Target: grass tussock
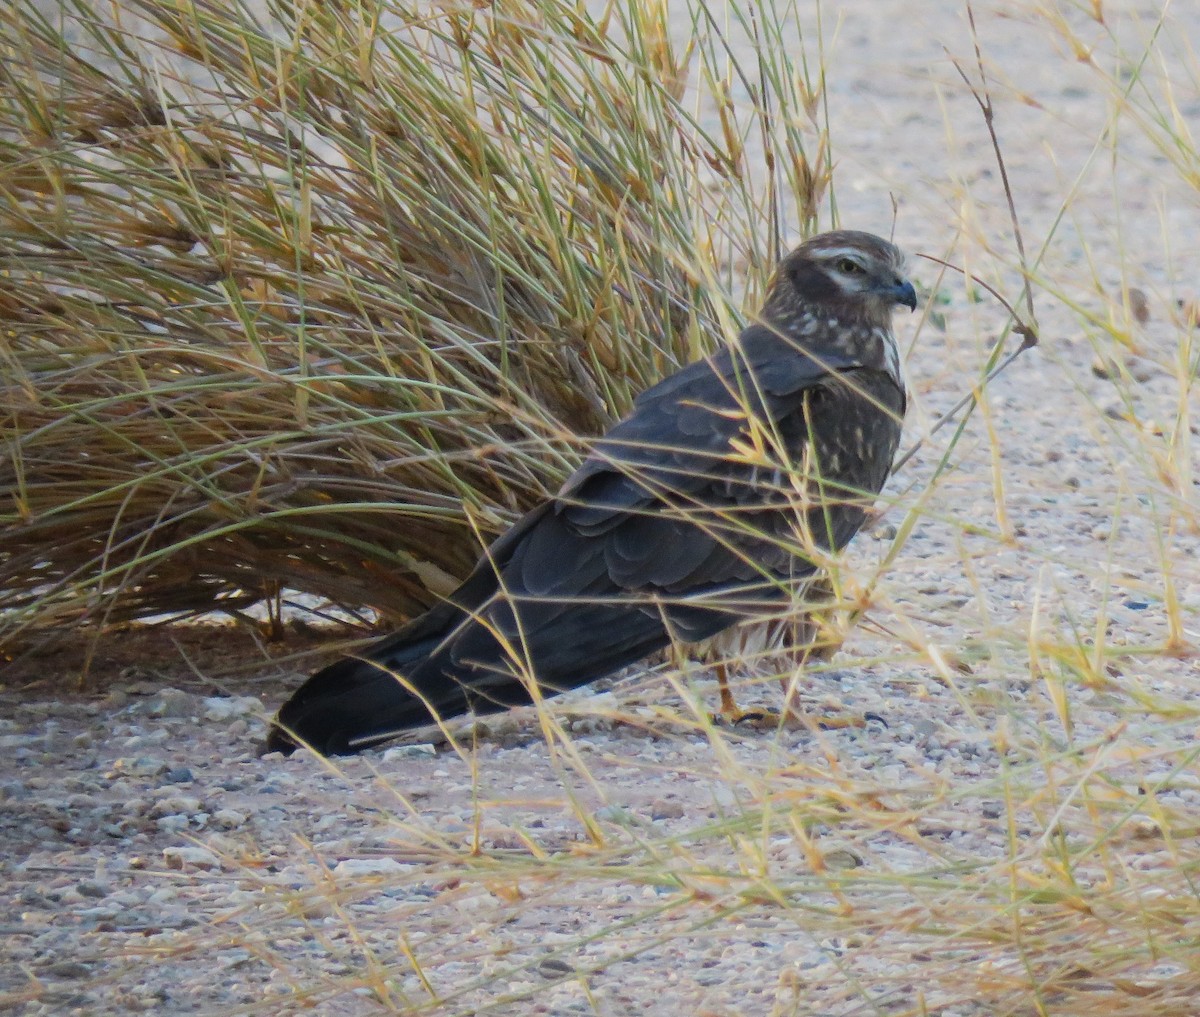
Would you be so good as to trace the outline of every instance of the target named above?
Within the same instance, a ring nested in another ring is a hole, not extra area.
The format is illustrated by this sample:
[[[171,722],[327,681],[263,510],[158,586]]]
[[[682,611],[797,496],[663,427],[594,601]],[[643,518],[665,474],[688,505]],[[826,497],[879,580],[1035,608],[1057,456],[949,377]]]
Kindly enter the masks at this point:
[[[716,18],[698,6],[691,40],[675,44],[664,5],[610,5],[593,15],[572,3],[508,2],[491,6],[133,2],[109,8],[79,1],[47,17],[30,1],[0,27],[0,344],[4,453],[0,460],[0,635],[31,626],[243,607],[286,588],[406,617],[456,586],[486,541],[556,484],[579,458],[572,437],[600,433],[650,382],[709,349],[731,331],[733,279],[749,278],[752,300],[775,256],[782,203],[815,225],[828,179],[818,84],[774,57],[749,67],[731,63]],[[774,172],[750,174],[746,161],[766,154]],[[756,30],[749,8],[734,11],[739,30]]]

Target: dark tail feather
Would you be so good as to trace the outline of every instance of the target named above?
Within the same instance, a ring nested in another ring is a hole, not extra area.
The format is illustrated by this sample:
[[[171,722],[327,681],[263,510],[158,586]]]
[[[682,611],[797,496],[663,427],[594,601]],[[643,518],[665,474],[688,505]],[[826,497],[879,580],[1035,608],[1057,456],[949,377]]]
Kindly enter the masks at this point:
[[[408,674],[419,676],[423,667],[465,615],[446,602],[390,636],[365,649],[362,656],[339,660],[312,675],[280,709],[268,734],[266,750],[289,753],[302,743],[325,755],[350,754],[392,737],[395,733],[437,722],[426,702],[442,717],[452,717],[466,712],[470,705],[462,685],[443,674],[409,683]]]
[[[280,709],[268,734],[265,751],[291,752],[302,743],[325,755],[349,755],[393,738],[403,732],[469,713],[489,714],[532,702],[528,686],[514,671],[507,652],[484,625],[469,622],[462,611],[446,603],[364,651],[361,657],[342,658],[311,676]],[[569,688],[599,676],[582,667],[583,677],[564,686]],[[562,689],[546,688],[543,693],[551,696]]]
[[[325,755],[353,754],[409,730],[468,713],[490,714],[532,702],[528,682],[516,674],[508,653],[484,625],[468,623],[455,632],[465,616],[455,608],[448,611],[448,618],[436,618],[435,611],[365,651],[362,658],[341,659],[313,675],[281,708],[268,736],[266,751],[290,752],[302,743]],[[670,639],[659,617],[622,605],[582,604],[539,625],[538,608],[531,609],[524,651],[531,659],[542,694],[548,697],[606,676],[664,646]],[[713,626],[713,631],[728,624],[727,620]]]
[[[298,744],[305,744],[324,755],[350,754],[385,740],[400,731],[434,723],[434,718],[420,697],[405,688],[397,672],[364,659],[348,658],[336,662],[313,675],[280,709],[268,735],[266,750],[290,753]],[[467,711],[464,695],[461,709],[449,702],[438,710],[444,717]]]

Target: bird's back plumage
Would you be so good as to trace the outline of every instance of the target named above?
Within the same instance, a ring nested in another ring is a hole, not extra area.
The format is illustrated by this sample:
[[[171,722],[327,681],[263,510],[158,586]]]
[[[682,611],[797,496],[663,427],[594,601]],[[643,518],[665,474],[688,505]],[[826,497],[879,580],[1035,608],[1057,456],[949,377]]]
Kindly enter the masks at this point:
[[[900,252],[877,237],[845,231],[814,237],[780,265],[760,321],[746,329],[735,343],[679,372],[638,396],[631,414],[595,443],[592,453],[552,500],[529,512],[489,548],[473,572],[448,600],[355,657],[338,661],[311,677],[280,710],[268,744],[285,750],[299,740],[326,754],[357,751],[406,730],[467,712],[489,713],[550,695],[594,681],[675,641],[699,641],[786,600],[817,570],[816,552],[838,550],[852,538],[886,479],[899,438],[905,398],[888,322],[894,303],[915,303],[911,286],[900,277]],[[875,280],[860,306],[820,274],[825,259],[842,259],[850,287],[861,273]]]

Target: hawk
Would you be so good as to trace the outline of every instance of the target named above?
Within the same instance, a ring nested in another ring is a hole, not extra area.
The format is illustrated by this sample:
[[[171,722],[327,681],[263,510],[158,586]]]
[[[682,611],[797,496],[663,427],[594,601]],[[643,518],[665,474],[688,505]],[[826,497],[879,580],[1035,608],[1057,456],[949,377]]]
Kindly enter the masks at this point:
[[[900,249],[871,233],[843,230],[813,236],[779,262],[758,318],[722,350],[677,372],[638,396],[631,413],[602,437],[555,497],[529,512],[489,547],[468,579],[446,600],[356,656],[336,662],[310,677],[278,711],[266,748],[287,751],[302,743],[325,755],[354,753],[413,729],[469,712],[493,713],[587,684],[677,642],[703,642],[748,619],[778,617],[860,528],[891,470],[907,400],[891,318],[896,305],[917,307]]]

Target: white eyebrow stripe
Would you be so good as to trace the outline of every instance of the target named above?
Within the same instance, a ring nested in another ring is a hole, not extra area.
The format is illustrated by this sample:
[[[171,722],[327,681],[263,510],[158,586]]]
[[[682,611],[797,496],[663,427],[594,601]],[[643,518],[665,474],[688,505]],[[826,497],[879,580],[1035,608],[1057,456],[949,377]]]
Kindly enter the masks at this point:
[[[860,247],[843,245],[836,247],[818,247],[811,250],[811,255],[823,259],[850,258],[857,263],[865,262],[869,264],[877,261],[875,254],[866,251]],[[901,253],[899,261],[889,258],[882,262],[902,276],[906,274],[906,260]]]
[[[815,248],[812,253],[828,258],[842,257],[851,258],[856,261],[869,256],[859,247],[841,246],[843,247],[823,248]]]

